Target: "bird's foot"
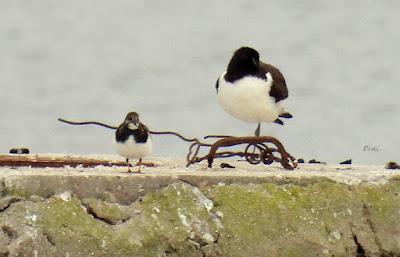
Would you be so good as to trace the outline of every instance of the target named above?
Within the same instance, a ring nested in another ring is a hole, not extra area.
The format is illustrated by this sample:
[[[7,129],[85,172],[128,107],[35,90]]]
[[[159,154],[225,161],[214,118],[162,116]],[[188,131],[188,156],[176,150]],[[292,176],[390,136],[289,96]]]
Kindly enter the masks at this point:
[[[129,160],[127,157],[126,160],[128,171],[126,172],[131,173],[131,168],[130,170],[131,164],[130,166]]]

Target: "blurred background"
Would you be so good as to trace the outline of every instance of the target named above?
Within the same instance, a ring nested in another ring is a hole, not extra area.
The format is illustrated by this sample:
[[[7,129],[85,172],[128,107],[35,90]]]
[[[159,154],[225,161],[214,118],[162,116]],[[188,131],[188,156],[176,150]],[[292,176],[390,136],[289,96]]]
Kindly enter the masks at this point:
[[[233,1],[91,0],[86,1],[76,0],[61,1],[41,0],[34,1],[15,0],[0,2],[0,152],[5,153],[12,147],[21,146],[27,147],[34,153],[63,153],[114,154],[112,130],[94,126],[76,127],[57,122],[58,117],[74,120],[95,120],[118,125],[129,111],[139,111],[143,122],[154,130],[173,130],[190,137],[200,137],[209,134],[253,135],[256,126],[235,119],[224,112],[218,105],[214,85],[217,78],[225,69],[234,50],[244,45],[253,47],[259,51],[262,60],[279,67],[286,78],[290,94],[285,106],[295,116],[283,126],[268,124],[262,125],[262,134],[277,136],[294,156],[336,163],[349,158],[360,164],[382,164],[390,160],[400,161],[399,147],[400,117],[399,82],[400,32],[400,4],[398,0],[377,1],[373,0],[333,1],[304,0],[258,1],[241,0]],[[153,136],[155,156],[185,157],[188,145],[172,137]]]

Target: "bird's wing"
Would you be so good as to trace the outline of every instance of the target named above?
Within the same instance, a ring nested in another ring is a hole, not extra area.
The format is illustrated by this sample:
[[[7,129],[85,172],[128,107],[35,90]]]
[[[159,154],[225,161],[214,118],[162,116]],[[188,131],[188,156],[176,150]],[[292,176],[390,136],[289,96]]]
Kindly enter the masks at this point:
[[[139,122],[139,124],[138,129],[133,131],[133,132],[136,142],[141,143],[145,143],[150,135],[149,130],[146,125],[142,124],[144,123]]]
[[[149,129],[147,126],[140,122],[139,121],[140,126],[139,124],[139,128],[141,128],[148,133],[149,133],[150,130]]]
[[[273,79],[273,81],[269,95],[275,99],[275,102],[278,102],[287,98],[288,96],[288,91],[285,80],[284,76],[282,74],[279,69],[269,64],[264,63],[260,62],[260,68],[257,75],[262,77],[267,80],[266,75],[268,73],[270,73]]]
[[[119,125],[115,133],[115,138],[117,142],[121,142],[126,140],[126,138],[130,135],[127,135],[126,130],[125,131],[124,127],[122,123],[121,125]]]

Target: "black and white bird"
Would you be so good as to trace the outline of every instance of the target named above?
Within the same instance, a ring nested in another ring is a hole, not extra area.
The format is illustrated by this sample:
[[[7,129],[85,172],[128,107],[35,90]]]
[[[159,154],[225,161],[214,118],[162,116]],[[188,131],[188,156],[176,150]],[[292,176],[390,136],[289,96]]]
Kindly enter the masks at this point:
[[[142,158],[143,158],[151,154],[152,150],[152,143],[148,128],[143,124],[139,120],[139,114],[135,112],[131,112],[127,114],[125,119],[121,125],[119,125],[115,133],[115,143],[118,154],[125,158],[128,166],[128,172],[131,172],[130,168],[129,159],[139,159],[138,164],[139,167],[137,172],[140,173],[141,168]]]
[[[259,54],[256,50],[249,47],[242,47],[235,51],[228,65],[227,69],[218,79],[215,86],[217,91],[220,106],[228,113],[236,118],[246,122],[258,124],[255,133],[256,137],[260,135],[260,127],[262,122],[275,123],[283,125],[283,121],[279,118],[292,118],[292,115],[286,111],[281,102],[288,97],[288,91],[284,77],[277,67],[264,63],[259,60]]]

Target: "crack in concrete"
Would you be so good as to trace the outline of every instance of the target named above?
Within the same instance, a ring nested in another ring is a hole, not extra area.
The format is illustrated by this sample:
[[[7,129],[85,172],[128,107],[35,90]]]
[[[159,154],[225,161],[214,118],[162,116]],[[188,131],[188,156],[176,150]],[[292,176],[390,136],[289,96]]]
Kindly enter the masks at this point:
[[[90,204],[85,202],[81,199],[78,198],[78,199],[81,203],[82,207],[86,210],[87,213],[95,219],[107,224],[107,225],[111,226],[118,225],[116,224],[120,225],[130,220],[131,217],[129,217],[125,219],[120,219],[116,222],[110,219],[103,217],[102,217],[94,210]],[[120,205],[119,203],[118,205]]]
[[[365,249],[359,241],[357,236],[354,232],[352,228],[354,225],[350,223],[349,226],[351,233],[353,241],[357,248],[355,257],[366,257]]]
[[[45,238],[48,242],[49,244],[56,247],[56,243],[54,239],[48,232],[45,231],[42,233]]]
[[[365,216],[367,224],[369,228],[372,232],[374,236],[374,240],[379,250],[382,254],[384,254],[384,251],[381,243],[378,237],[377,236],[377,231],[375,226],[370,218],[371,214],[369,208],[366,203],[363,202],[362,205],[362,214]],[[383,256],[385,255],[381,255]]]
[[[4,198],[0,200],[6,201],[6,203],[2,206],[0,206],[0,212],[4,212],[5,211],[13,204],[21,201],[23,199],[15,197],[11,197],[8,199],[4,200]]]
[[[86,204],[81,203],[84,208],[89,215],[93,217],[93,218],[102,222],[108,225],[115,225],[111,220],[103,217],[98,216],[98,215],[89,204],[84,205]]]

